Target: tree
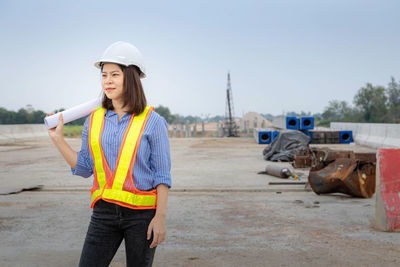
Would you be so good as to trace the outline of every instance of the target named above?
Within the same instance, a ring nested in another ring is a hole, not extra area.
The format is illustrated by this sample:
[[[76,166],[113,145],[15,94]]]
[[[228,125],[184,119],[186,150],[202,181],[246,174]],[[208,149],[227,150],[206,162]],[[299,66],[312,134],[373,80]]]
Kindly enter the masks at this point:
[[[16,113],[11,111],[9,111],[3,108],[0,108],[0,124],[11,124],[16,123],[15,121]]]
[[[388,98],[388,110],[389,108],[388,116],[391,122],[400,122],[400,84],[396,82],[396,80],[392,76],[390,81],[386,90],[386,91]]]
[[[335,121],[351,121],[353,116],[353,110],[351,106],[345,101],[344,101],[332,100],[334,101],[330,101],[328,107],[325,108],[324,111],[321,116],[324,120]]]
[[[24,108],[20,108],[22,109],[19,109],[16,115],[16,123],[19,124],[28,123],[29,121],[29,114]]]
[[[37,123],[43,123],[43,120],[46,114],[42,111],[41,110],[37,110],[35,111],[32,106],[28,105],[26,109],[22,108],[18,110],[18,112],[13,111],[9,111],[4,108],[0,107],[0,124],[16,124]]]
[[[385,88],[381,86],[374,86],[370,83],[367,83],[365,87],[360,88],[355,96],[353,101],[357,109],[361,112],[363,120],[366,122],[384,122],[388,119],[386,117],[387,109],[386,104],[387,98],[385,94]]]
[[[169,108],[161,105],[157,107],[156,106],[155,110],[158,114],[162,116],[167,122],[168,123],[173,123],[175,119],[175,116],[171,114]]]
[[[35,110],[37,111],[33,111],[31,115],[32,118],[31,123],[43,123],[44,121],[44,119],[46,115],[46,113],[44,113],[44,112],[40,110]]]

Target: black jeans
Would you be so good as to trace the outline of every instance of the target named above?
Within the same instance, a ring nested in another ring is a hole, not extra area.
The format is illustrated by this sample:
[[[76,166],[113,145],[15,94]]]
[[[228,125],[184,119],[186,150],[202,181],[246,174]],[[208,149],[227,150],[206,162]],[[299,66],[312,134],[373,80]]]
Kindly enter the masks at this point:
[[[152,264],[156,248],[149,249],[152,239],[147,240],[147,231],[150,223],[155,214],[155,210],[134,210],[101,200],[99,200],[94,207],[82,252],[79,265],[81,267],[95,266],[96,267],[109,266],[110,263],[121,243],[124,238],[125,240],[126,258],[127,266],[152,266]]]

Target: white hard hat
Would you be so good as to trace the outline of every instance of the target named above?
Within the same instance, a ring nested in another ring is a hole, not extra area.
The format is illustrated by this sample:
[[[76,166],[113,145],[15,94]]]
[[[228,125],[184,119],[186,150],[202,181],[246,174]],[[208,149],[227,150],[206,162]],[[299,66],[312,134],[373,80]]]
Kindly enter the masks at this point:
[[[138,67],[141,72],[140,77],[142,78],[146,77],[145,73],[145,69],[142,55],[138,49],[133,45],[129,43],[121,41],[119,41],[110,45],[104,52],[101,58],[94,64],[97,68],[101,69],[101,63],[115,63],[120,64],[126,66],[134,65]]]

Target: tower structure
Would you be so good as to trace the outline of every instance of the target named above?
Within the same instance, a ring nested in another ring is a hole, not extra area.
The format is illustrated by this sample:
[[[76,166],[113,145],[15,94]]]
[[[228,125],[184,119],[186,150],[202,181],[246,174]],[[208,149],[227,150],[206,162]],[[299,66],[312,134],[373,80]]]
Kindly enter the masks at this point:
[[[230,137],[234,137],[238,136],[238,128],[235,122],[234,117],[233,99],[232,94],[231,84],[230,77],[230,73],[228,72],[227,80],[226,101],[225,126],[224,124],[224,135]]]

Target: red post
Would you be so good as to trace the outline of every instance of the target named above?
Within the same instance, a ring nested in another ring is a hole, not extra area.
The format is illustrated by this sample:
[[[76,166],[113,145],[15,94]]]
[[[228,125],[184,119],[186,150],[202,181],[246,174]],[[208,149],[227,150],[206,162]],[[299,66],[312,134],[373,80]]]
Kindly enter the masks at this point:
[[[378,229],[386,231],[400,231],[400,148],[382,148],[378,150],[377,158],[378,156],[377,165],[377,184],[376,207],[375,225]]]

